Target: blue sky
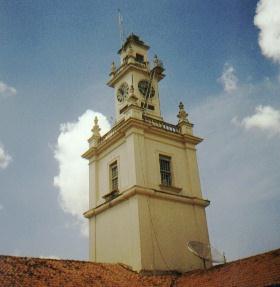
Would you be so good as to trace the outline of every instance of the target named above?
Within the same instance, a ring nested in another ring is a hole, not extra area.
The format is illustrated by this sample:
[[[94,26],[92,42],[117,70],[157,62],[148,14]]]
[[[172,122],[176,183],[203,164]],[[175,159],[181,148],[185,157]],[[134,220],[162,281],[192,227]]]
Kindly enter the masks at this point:
[[[126,33],[133,32],[151,46],[150,57],[157,54],[166,66],[166,77],[160,85],[161,108],[165,120],[175,123],[179,100],[184,102],[191,121],[195,123],[195,133],[206,139],[198,148],[198,155],[203,194],[212,201],[207,213],[211,243],[225,252],[230,260],[280,247],[279,175],[280,165],[279,139],[280,134],[280,44],[275,35],[279,34],[279,0],[261,0],[256,12],[258,0],[148,1],[10,1],[0,2],[0,226],[2,231],[0,238],[0,254],[40,256],[87,259],[88,240],[82,231],[84,224],[79,216],[83,209],[86,196],[87,163],[78,158],[86,146],[87,134],[96,112],[100,113],[101,125],[105,131],[114,116],[113,91],[106,84],[112,59],[118,62],[117,52],[120,46],[117,18],[117,8],[122,11]],[[70,175],[75,178],[75,188],[67,188],[64,181]],[[74,163],[66,172],[62,167],[70,162]]]

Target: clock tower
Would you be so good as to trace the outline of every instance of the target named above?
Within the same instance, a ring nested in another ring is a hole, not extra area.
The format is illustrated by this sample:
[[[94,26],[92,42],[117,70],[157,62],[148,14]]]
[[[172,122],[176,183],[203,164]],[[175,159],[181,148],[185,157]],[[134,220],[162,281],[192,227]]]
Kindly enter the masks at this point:
[[[117,68],[114,62],[111,67],[110,78],[107,84],[114,89],[114,96],[116,116],[116,123],[109,132],[101,136],[97,118],[95,119],[91,137],[89,141],[89,149],[83,154],[84,158],[89,160],[89,210],[84,213],[85,217],[89,219],[89,259],[96,262],[124,263],[136,271],[148,271],[152,272],[177,271],[183,272],[203,267],[203,262],[187,250],[187,241],[194,240],[209,244],[209,240],[205,210],[210,202],[202,197],[196,155],[196,146],[203,140],[192,133],[193,124],[189,120],[183,104],[179,104],[178,121],[176,125],[165,122],[161,116],[159,96],[159,83],[164,77],[164,69],[160,60],[155,56],[153,63],[149,63],[147,54],[149,47],[138,36],[131,34],[118,52],[120,56],[120,64]]]
[[[155,56],[153,63],[153,68],[150,67],[147,54],[149,47],[135,35],[131,34],[127,39],[125,43],[118,52],[120,56],[120,66],[117,70],[113,61],[111,68],[110,79],[107,84],[115,90],[116,119],[118,121],[125,117],[125,112],[129,105],[129,90],[133,86],[135,99],[138,106],[145,110],[146,114],[156,119],[162,120],[160,108],[158,84],[160,80],[164,78],[162,62]]]

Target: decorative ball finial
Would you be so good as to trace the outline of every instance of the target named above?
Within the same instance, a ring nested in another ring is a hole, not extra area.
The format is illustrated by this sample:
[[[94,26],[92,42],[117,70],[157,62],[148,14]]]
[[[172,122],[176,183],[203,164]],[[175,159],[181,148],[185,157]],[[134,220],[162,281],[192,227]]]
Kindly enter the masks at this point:
[[[177,116],[179,119],[178,123],[179,121],[179,123],[184,122],[189,122],[187,118],[188,114],[185,110],[184,107],[183,103],[181,102],[180,101],[179,108],[179,112]]]

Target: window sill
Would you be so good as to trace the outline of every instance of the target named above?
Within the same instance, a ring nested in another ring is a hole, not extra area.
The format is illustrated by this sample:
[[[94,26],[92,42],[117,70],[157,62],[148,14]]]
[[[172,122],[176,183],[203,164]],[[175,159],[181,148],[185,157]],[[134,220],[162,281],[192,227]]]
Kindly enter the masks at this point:
[[[164,190],[173,192],[178,193],[182,191],[182,188],[177,187],[173,186],[169,186],[161,184],[160,183],[159,187]]]
[[[112,191],[111,192],[106,194],[103,196],[101,197],[104,199],[106,200],[104,201],[109,201],[113,199],[118,196],[119,192],[119,191],[120,190],[116,189]]]

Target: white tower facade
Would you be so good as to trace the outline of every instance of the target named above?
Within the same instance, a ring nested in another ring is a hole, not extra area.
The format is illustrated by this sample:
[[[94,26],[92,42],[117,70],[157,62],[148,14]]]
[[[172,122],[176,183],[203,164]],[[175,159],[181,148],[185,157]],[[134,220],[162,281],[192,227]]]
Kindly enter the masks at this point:
[[[149,47],[137,36],[132,34],[128,38],[120,50],[121,64],[117,68],[113,62],[108,85],[115,90],[116,123],[109,132],[101,137],[97,119],[92,130],[93,134],[89,141],[89,148],[82,156],[89,160],[89,210],[84,213],[85,217],[89,219],[90,234],[89,241],[89,259],[96,262],[124,263],[137,271],[178,271],[182,272],[203,267],[201,260],[188,251],[186,245],[189,240],[195,240],[209,244],[209,239],[205,212],[205,208],[209,205],[209,201],[204,199],[201,192],[195,146],[203,140],[193,135],[192,130],[193,125],[188,120],[183,104],[179,103],[178,124],[174,125],[164,122],[160,112],[159,89],[159,81],[164,78],[164,69],[161,62],[155,57],[153,65],[149,65],[147,52]]]

